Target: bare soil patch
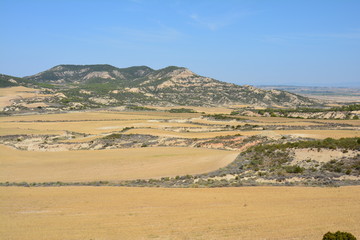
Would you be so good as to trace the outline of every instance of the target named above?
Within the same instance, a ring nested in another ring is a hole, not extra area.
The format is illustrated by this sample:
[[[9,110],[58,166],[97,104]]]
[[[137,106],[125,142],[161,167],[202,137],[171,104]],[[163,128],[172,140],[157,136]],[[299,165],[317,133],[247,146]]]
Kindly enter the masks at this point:
[[[318,149],[320,150],[314,149],[295,149],[291,151],[294,153],[294,159],[291,163],[296,164],[305,160],[313,160],[319,162],[325,163],[330,161],[332,160],[339,159],[345,157],[347,158],[356,156],[359,152],[357,151],[349,151],[343,152],[340,148],[339,150],[323,149]]]

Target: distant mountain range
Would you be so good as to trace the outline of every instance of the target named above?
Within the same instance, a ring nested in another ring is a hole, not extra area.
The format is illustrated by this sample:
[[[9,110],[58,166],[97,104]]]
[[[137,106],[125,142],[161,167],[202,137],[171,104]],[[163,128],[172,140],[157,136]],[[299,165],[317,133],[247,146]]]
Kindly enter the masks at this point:
[[[7,87],[20,85],[46,88],[55,93],[62,93],[64,97],[59,103],[66,105],[74,105],[74,103],[85,108],[108,106],[129,105],[183,105],[206,106],[233,105],[241,105],[292,107],[320,105],[318,101],[286,91],[276,90],[266,90],[247,85],[240,86],[235,84],[223,82],[207,77],[200,76],[185,68],[172,66],[157,70],[152,69],[146,66],[137,66],[126,68],[119,68],[109,65],[59,65],[50,69],[31,76],[20,78],[4,75],[0,75],[0,87]]]

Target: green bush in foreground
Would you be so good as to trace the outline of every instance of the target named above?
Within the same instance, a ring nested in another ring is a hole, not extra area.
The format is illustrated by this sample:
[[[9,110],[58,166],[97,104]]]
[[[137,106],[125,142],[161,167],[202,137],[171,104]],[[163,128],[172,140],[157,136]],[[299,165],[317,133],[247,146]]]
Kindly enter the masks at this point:
[[[336,233],[332,233],[330,232],[326,233],[323,237],[323,240],[356,240],[356,239],[352,234],[347,232],[342,232],[338,231]]]

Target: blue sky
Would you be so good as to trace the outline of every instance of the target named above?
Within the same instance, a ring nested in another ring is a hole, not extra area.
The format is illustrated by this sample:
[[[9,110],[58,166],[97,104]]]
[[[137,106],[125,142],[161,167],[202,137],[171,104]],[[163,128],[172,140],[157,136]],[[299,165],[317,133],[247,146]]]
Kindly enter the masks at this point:
[[[233,83],[257,85],[268,84],[277,84],[309,86],[360,86],[360,1],[356,0],[226,0],[106,0],[0,0],[0,73],[18,76],[31,75],[60,64],[110,64],[120,68],[139,65],[145,65],[157,69],[172,65],[187,67],[198,74]]]

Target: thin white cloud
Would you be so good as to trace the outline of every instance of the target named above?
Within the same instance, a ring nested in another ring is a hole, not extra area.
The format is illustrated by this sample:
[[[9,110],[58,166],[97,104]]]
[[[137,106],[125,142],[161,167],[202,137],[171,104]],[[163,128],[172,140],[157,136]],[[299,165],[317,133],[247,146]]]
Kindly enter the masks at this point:
[[[193,21],[195,23],[198,25],[206,28],[213,31],[217,30],[230,24],[230,21],[227,19],[208,19],[201,17],[197,14],[191,14],[190,17]]]
[[[234,23],[239,19],[243,17],[255,14],[256,14],[260,11],[251,11],[245,10],[243,11],[239,11],[235,13],[233,12],[229,12],[222,15],[212,16],[204,16],[197,13],[193,13],[189,15],[190,21],[194,24],[212,31],[215,31],[227,26],[228,26]]]

